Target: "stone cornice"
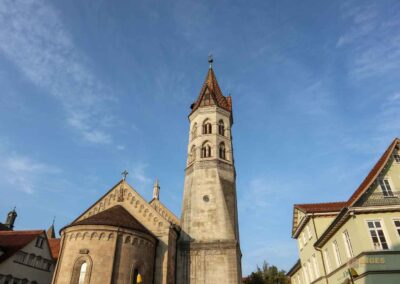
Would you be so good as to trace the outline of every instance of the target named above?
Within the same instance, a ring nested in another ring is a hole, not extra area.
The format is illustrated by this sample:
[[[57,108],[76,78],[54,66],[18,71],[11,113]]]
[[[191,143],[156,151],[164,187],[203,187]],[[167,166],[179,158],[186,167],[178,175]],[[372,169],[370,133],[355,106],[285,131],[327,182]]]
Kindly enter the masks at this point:
[[[193,170],[194,169],[216,168],[230,171],[234,169],[234,165],[229,162],[219,159],[214,159],[206,159],[198,161],[196,161],[189,165],[185,170],[187,174],[192,172]]]
[[[183,251],[187,251],[206,250],[230,249],[238,249],[239,247],[239,242],[235,240],[216,240],[218,241],[202,242],[198,242],[194,241],[190,242],[186,241],[182,241],[178,243],[179,248]]]

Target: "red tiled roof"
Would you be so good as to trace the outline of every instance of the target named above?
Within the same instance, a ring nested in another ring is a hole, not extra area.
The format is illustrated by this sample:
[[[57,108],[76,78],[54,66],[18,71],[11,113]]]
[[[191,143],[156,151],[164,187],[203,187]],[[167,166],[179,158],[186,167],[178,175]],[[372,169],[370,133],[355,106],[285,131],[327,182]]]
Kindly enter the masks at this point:
[[[379,174],[389,159],[391,155],[395,149],[397,144],[400,143],[400,138],[395,138],[377,162],[357,189],[351,196],[348,201],[344,202],[317,203],[313,204],[295,204],[294,207],[299,209],[307,213],[327,212],[334,211],[340,211],[343,207],[347,206],[351,206],[362,194],[371,184]]]
[[[218,106],[228,111],[232,111],[232,103],[231,98],[230,96],[226,97],[223,95],[218,83],[216,77],[212,68],[209,68],[206,78],[199,95],[197,100],[196,101],[193,105],[191,114],[192,113],[199,107],[203,96],[207,88],[210,92],[210,93],[217,105]]]
[[[384,166],[387,162],[391,155],[397,144],[400,143],[400,139],[396,137],[374,166],[367,176],[360,185],[347,202],[347,205],[350,206],[358,199],[371,184],[379,174]]]
[[[73,223],[68,226],[85,225],[107,225],[117,227],[122,227],[126,228],[131,229],[152,235],[152,233],[150,232],[135,218],[124,208],[120,205],[117,205],[94,215],[88,218]]]
[[[1,262],[8,258],[21,249],[27,245],[38,236],[45,232],[42,230],[31,230],[29,231],[0,231],[0,247],[5,253],[0,256],[0,262]]]
[[[333,212],[337,212],[341,210],[345,205],[346,207],[346,202],[330,202],[326,203],[321,203],[301,204],[295,204],[294,207],[304,212],[305,213],[320,213]]]
[[[59,256],[60,246],[60,238],[49,238],[48,240],[51,253],[53,259],[57,260]]]

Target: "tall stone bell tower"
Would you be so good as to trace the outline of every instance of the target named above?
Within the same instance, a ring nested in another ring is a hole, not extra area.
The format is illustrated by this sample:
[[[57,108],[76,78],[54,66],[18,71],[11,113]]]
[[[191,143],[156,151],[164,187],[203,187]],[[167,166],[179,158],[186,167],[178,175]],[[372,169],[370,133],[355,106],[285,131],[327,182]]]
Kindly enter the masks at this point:
[[[231,96],[225,97],[220,90],[212,65],[213,60],[210,56],[208,73],[197,100],[192,104],[189,116],[190,128],[187,164],[186,166],[181,224],[182,229],[179,243],[178,260],[178,284],[209,284],[218,283],[225,284],[241,283],[241,255],[239,238],[236,190],[236,176],[233,153],[231,129],[233,122]]]

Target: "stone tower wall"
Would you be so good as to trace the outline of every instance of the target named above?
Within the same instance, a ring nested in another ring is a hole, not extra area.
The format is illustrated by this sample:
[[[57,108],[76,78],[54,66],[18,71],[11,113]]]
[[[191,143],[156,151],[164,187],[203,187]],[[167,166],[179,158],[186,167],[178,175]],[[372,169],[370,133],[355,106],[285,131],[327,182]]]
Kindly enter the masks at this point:
[[[181,226],[182,230],[179,245],[178,263],[179,279],[178,284],[241,283],[241,258],[237,218],[236,189],[235,185],[236,175],[234,165],[231,130],[232,120],[231,113],[215,105],[206,107],[199,107],[190,117],[190,134],[188,146],[188,156],[185,179]],[[205,142],[210,143],[212,151],[211,157],[205,158],[201,156],[201,148]],[[205,120],[212,122],[212,134],[203,134],[202,126]],[[219,144],[224,141],[226,152],[226,159],[219,158]],[[218,124],[219,120],[223,120],[225,130],[223,135],[219,134]],[[196,149],[194,158],[192,155],[194,147]],[[196,124],[197,132],[192,133]]]

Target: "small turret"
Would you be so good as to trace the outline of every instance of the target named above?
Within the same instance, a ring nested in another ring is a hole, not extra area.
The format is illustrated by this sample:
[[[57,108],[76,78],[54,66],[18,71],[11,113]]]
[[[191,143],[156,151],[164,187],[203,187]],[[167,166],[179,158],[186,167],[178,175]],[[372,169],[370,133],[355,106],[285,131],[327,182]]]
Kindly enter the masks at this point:
[[[15,208],[16,210],[15,206],[14,209],[8,213],[6,221],[4,225],[8,227],[11,230],[13,230],[15,221],[17,216],[17,214]]]
[[[158,179],[157,178],[154,184],[153,191],[153,199],[155,199],[159,200],[159,198],[160,188]]]

